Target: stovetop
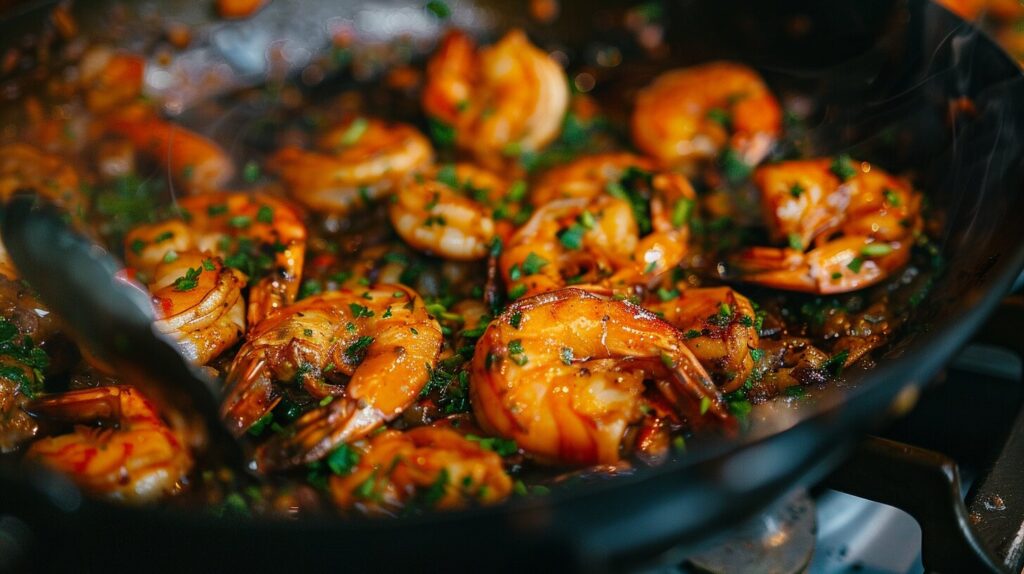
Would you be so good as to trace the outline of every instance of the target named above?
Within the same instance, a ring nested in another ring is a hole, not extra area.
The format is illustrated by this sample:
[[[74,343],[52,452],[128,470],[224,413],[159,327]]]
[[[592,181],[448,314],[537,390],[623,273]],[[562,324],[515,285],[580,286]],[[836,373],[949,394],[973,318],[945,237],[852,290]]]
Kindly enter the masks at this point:
[[[785,572],[896,574],[941,570],[946,572],[1001,571],[1006,553],[1012,570],[1020,571],[1024,508],[1015,499],[1024,499],[1024,488],[1006,488],[1020,483],[1018,470],[1024,463],[1024,416],[1021,409],[1024,402],[1024,334],[1018,331],[1024,323],[1024,296],[1009,296],[990,321],[921,395],[912,411],[873,437],[869,437],[844,466],[809,492],[798,490],[776,507],[729,534],[716,546],[672,567],[651,570],[660,574],[699,572]],[[906,511],[874,500],[888,502],[916,514],[926,530]]]

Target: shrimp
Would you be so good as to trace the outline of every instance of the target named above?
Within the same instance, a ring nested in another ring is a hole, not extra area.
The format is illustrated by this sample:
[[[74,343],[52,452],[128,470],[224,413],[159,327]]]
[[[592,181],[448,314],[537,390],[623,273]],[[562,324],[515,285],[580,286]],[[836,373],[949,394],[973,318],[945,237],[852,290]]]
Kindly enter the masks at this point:
[[[154,269],[172,255],[194,250],[211,253],[223,258],[226,265],[243,271],[248,277],[251,285],[246,321],[252,325],[295,300],[301,281],[307,237],[307,230],[297,209],[288,202],[264,193],[211,193],[183,198],[177,203],[181,218],[133,228],[125,237],[125,262],[145,275],[152,275]]]
[[[629,170],[655,171],[655,166],[652,160],[628,152],[598,154],[584,157],[547,171],[543,175],[532,188],[530,198],[532,205],[539,207],[557,199],[580,197],[591,198],[604,193],[610,184],[618,183],[624,178]]]
[[[420,427],[407,431],[387,430],[373,437],[361,451],[358,464],[349,475],[331,477],[330,490],[336,504],[343,509],[356,508],[370,514],[394,515],[410,504],[429,508],[450,510],[476,504],[485,505],[495,504],[508,497],[512,489],[512,481],[503,468],[501,457],[448,428]]]
[[[448,259],[463,261],[485,258],[499,227],[492,215],[494,206],[505,205],[505,193],[509,186],[497,175],[469,164],[459,164],[439,169],[430,180],[409,183],[401,188],[395,199],[389,206],[389,216],[395,230],[406,243],[419,250]],[[507,211],[498,215],[508,216]]]
[[[569,101],[568,81],[562,69],[552,58],[532,45],[523,31],[511,30],[496,44],[478,51],[472,40],[462,32],[453,29],[442,41],[438,51],[429,61],[423,96],[423,107],[427,115],[454,129],[456,146],[471,153],[483,164],[496,169],[502,166],[506,157],[541,150],[558,135]]]
[[[318,142],[319,151],[307,151],[292,147],[284,147],[271,158],[267,168],[278,174],[294,199],[315,211],[344,215],[387,196],[414,174],[426,169],[433,161],[433,150],[428,139],[411,126],[399,123],[389,124],[377,119],[356,117],[323,135]]]
[[[703,366],[710,372],[723,391],[729,393],[739,389],[751,374],[756,362],[752,354],[760,345],[756,314],[749,299],[728,287],[684,289],[667,301],[659,299],[648,302],[644,307],[656,313],[684,333],[686,345]]]
[[[179,492],[194,461],[180,436],[167,426],[147,399],[135,388],[110,386],[73,391],[40,397],[31,401],[25,408],[36,417],[76,425],[72,433],[39,439],[29,447],[25,458],[64,474],[88,492],[117,500],[136,503],[150,502]]]
[[[176,124],[157,117],[153,111],[136,106],[105,119],[105,127],[110,133],[126,138],[141,152],[146,155],[155,163],[164,167],[175,182],[192,194],[203,193],[219,189],[234,176],[234,166],[230,158],[220,146],[208,138]]]
[[[221,412],[230,429],[240,436],[275,407],[283,394],[276,381],[295,381],[316,399],[335,398],[297,419],[293,435],[273,437],[257,451],[257,462],[264,471],[288,467],[317,460],[342,443],[360,438],[395,417],[413,402],[428,379],[428,368],[435,364],[442,341],[441,326],[426,311],[422,299],[406,286],[380,285],[361,293],[352,291],[329,292],[300,301],[254,327],[230,368]]]
[[[74,217],[82,217],[86,204],[80,185],[80,179],[76,170],[59,156],[46,153],[30,145],[21,143],[0,144],[0,200],[5,200],[20,189],[29,189],[64,208]]]
[[[568,284],[584,284],[615,288],[644,284],[678,264],[686,253],[689,232],[687,223],[696,195],[685,177],[672,173],[653,174],[631,169],[620,182],[611,182],[611,194],[555,200],[538,209],[527,223],[517,230],[500,256],[499,266],[511,293],[534,294],[558,288]]]
[[[84,96],[88,108],[95,113],[105,113],[136,100],[142,93],[145,63],[145,59],[137,55],[118,53],[108,46],[98,46],[90,49],[84,54],[79,68]]]
[[[827,294],[848,292],[875,284],[908,262],[914,238],[921,228],[920,194],[907,183],[866,162],[856,163],[842,156],[832,160],[823,159],[792,161],[765,166],[755,172],[754,179],[761,191],[765,219],[774,240],[788,242],[790,248],[754,247],[744,250],[736,260],[743,280],[781,289]]]
[[[514,440],[526,451],[544,462],[584,465],[618,462],[627,428],[643,418],[645,381],[652,381],[659,392],[680,411],[694,410],[691,402],[710,418],[726,424],[733,421],[721,394],[685,342],[683,334],[648,311],[624,301],[605,300],[581,290],[568,288],[516,302],[489,325],[477,344],[470,369],[470,390],[474,412],[484,431]]]
[[[185,356],[194,363],[204,365],[241,339],[245,331],[245,303],[240,291],[245,284],[245,275],[235,269],[225,268],[220,260],[196,251],[188,251],[176,255],[174,259],[160,265],[155,272],[154,282],[150,287],[159,318],[156,324],[157,328],[174,338]]]
[[[740,64],[729,62],[713,62],[697,66],[665,72],[639,93],[632,117],[632,136],[637,148],[669,166],[685,166],[715,158],[727,145],[746,165],[757,165],[767,154],[781,132],[781,112],[779,104],[756,72]]]

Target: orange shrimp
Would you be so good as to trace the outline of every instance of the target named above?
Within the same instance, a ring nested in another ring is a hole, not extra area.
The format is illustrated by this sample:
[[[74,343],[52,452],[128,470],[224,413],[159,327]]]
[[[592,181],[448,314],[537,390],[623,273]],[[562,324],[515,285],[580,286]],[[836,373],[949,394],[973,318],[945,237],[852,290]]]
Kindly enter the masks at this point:
[[[126,138],[141,152],[149,157],[153,162],[166,168],[173,180],[190,193],[203,193],[219,189],[234,176],[234,167],[230,158],[219,145],[206,137],[176,124],[157,117],[153,111],[136,106],[106,119],[105,126],[109,132]]]
[[[501,169],[507,157],[541,150],[558,135],[569,101],[568,82],[562,69],[552,58],[532,45],[524,32],[517,30],[510,31],[496,44],[478,51],[472,40],[461,31],[452,30],[445,36],[437,52],[428,63],[426,83],[423,94],[423,107],[428,115],[454,129],[456,146],[470,152],[484,165],[496,169]]]
[[[90,493],[122,501],[137,503],[149,502],[178,493],[193,463],[191,455],[180,437],[166,425],[154,408],[139,391],[130,387],[99,387],[34,398],[25,408],[38,418],[76,424],[72,433],[41,439],[32,444],[26,453],[25,460],[38,463],[64,474]]]
[[[755,166],[765,157],[781,132],[781,110],[779,104],[756,72],[740,64],[729,62],[713,62],[697,66],[665,72],[639,93],[632,119],[632,135],[636,147],[669,166],[684,166],[714,158],[728,145],[746,165]]]
[[[210,193],[182,198],[177,205],[181,218],[133,228],[125,237],[125,255],[127,264],[145,275],[152,275],[155,268],[171,255],[193,250],[212,253],[222,258],[227,265],[241,269],[249,278],[251,285],[246,322],[252,325],[295,300],[301,281],[306,245],[307,232],[298,210],[289,202],[264,193],[233,192],[229,193]]]
[[[313,210],[343,215],[389,195],[402,183],[429,166],[433,159],[433,151],[428,139],[411,126],[398,123],[388,123],[372,118],[355,117],[324,134],[318,142],[319,151],[307,151],[292,147],[286,147],[277,152],[268,164],[268,169],[278,174],[294,199]]]
[[[920,195],[909,184],[866,162],[854,162],[843,156],[833,159],[789,161],[762,167],[753,176],[761,191],[765,219],[774,240],[788,242],[789,248],[754,247],[743,250],[735,260],[744,280],[776,288],[826,294],[853,291],[877,283],[908,262],[914,237],[921,230]]]
[[[356,508],[369,514],[395,514],[409,505],[418,503],[425,507],[449,510],[474,505],[486,505],[498,503],[512,493],[512,481],[503,468],[501,457],[450,429],[430,427],[421,427],[406,431],[387,430],[373,437],[365,447],[356,450],[361,454],[357,465],[349,475],[332,477],[330,490],[336,504],[343,509]]]
[[[511,293],[534,294],[573,284],[618,288],[646,284],[680,262],[687,251],[689,214],[696,196],[687,179],[678,174],[631,171],[628,178],[611,182],[613,193],[587,197],[583,195],[585,186],[562,188],[582,196],[552,201],[536,210],[530,220],[514,233],[500,257],[499,266]]]
[[[474,412],[479,423],[489,433],[515,440],[525,451],[545,462],[586,465],[618,462],[627,428],[642,419],[644,380],[653,380],[658,391],[682,413],[696,414],[695,404],[711,419],[730,424],[732,418],[718,389],[685,343],[683,334],[650,312],[624,301],[606,300],[578,289],[563,289],[516,302],[489,325],[476,346],[470,373],[470,390]]]
[[[159,319],[156,323],[157,328],[174,338],[187,359],[197,364],[205,364],[238,342],[245,332],[245,303],[240,291],[245,284],[245,276],[237,270],[225,268],[220,260],[197,251],[175,253],[174,259],[161,264],[156,270],[153,282],[150,286]]]
[[[234,360],[228,375],[222,414],[232,432],[240,435],[273,409],[282,397],[278,381],[296,381],[315,398],[335,397],[332,401],[303,415],[295,422],[295,434],[271,438],[257,453],[258,466],[266,471],[316,461],[342,443],[360,438],[400,414],[417,396],[437,358],[442,340],[440,325],[427,312],[420,297],[407,287],[381,284],[362,293],[350,291],[329,292],[300,301],[256,326]]]

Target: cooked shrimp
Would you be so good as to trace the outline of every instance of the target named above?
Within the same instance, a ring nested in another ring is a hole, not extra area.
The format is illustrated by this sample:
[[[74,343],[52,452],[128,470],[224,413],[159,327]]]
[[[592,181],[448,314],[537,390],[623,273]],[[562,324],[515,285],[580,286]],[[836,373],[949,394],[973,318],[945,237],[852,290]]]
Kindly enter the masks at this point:
[[[428,366],[432,368],[440,350],[442,338],[440,325],[427,312],[421,298],[404,286],[379,285],[362,293],[350,291],[330,292],[304,299],[255,326],[233,362],[228,376],[222,415],[232,431],[239,435],[272,410],[281,399],[280,383],[294,380],[315,398],[335,397],[332,402],[308,412],[296,421],[294,435],[276,437],[262,446],[256,456],[261,468],[267,471],[318,460],[342,443],[359,438],[397,416],[414,401],[428,377]]]
[[[510,31],[496,44],[478,51],[472,40],[462,32],[453,29],[446,36],[427,66],[427,79],[423,95],[423,107],[428,115],[454,129],[456,146],[470,152],[485,165],[496,168],[502,166],[504,157],[541,150],[558,135],[569,102],[568,81],[561,67],[549,56],[535,47],[521,30]]]
[[[106,45],[90,48],[83,56],[79,70],[86,103],[90,110],[96,113],[105,113],[136,100],[142,93],[145,63],[145,59],[137,55],[118,53]]]
[[[714,158],[728,145],[746,165],[755,166],[766,156],[781,131],[781,112],[779,104],[756,72],[740,64],[729,62],[713,62],[707,64],[665,72],[639,93],[632,119],[632,135],[636,147],[667,165],[682,166]]]
[[[616,288],[644,284],[678,264],[686,253],[688,236],[688,217],[696,196],[688,181],[680,174],[666,173],[653,175],[637,170],[614,186],[614,194],[556,200],[538,209],[527,223],[514,234],[499,259],[499,266],[511,293],[534,294],[558,288],[568,284],[584,284]]]
[[[438,509],[452,509],[475,505],[486,505],[498,503],[511,493],[512,481],[503,469],[501,457],[450,429],[427,427],[420,427],[404,432],[389,430],[374,436],[360,453],[359,463],[349,475],[332,477],[330,487],[335,503],[343,509],[355,508],[370,514],[395,514],[409,505]]]
[[[784,162],[760,168],[753,177],[761,190],[765,219],[774,239],[788,242],[790,248],[753,247],[744,251],[737,260],[745,280],[777,288],[826,294],[853,291],[876,283],[908,262],[914,236],[921,228],[920,195],[906,183],[865,162],[856,163],[843,156],[833,160],[823,159]]]
[[[750,300],[728,287],[682,289],[677,295],[667,300],[650,300],[645,306],[684,333],[686,345],[715,379],[724,392],[732,392],[741,387],[750,375],[756,363],[751,353],[759,348],[759,335],[756,325],[756,315]]]
[[[174,259],[157,267],[153,282],[150,286],[159,318],[155,325],[163,332],[174,338],[185,356],[194,363],[204,365],[241,339],[245,331],[245,303],[240,291],[245,284],[245,275],[234,269],[225,268],[220,260],[197,251],[177,252]]]
[[[248,277],[251,285],[246,322],[252,325],[295,300],[300,285],[306,246],[307,231],[296,208],[286,201],[263,193],[208,193],[181,199],[177,205],[182,218],[134,228],[125,237],[125,254],[127,264],[145,275],[151,275],[156,267],[171,255],[193,250],[208,252],[221,257],[227,265],[243,271]]]
[[[554,200],[579,197],[592,198],[605,192],[609,185],[620,182],[631,169],[652,172],[656,169],[652,160],[629,153],[620,152],[599,154],[584,157],[545,172],[532,188],[530,198],[533,205],[540,207]]]
[[[380,120],[356,117],[328,132],[318,142],[319,151],[306,151],[293,147],[287,147],[277,152],[267,167],[279,175],[293,198],[313,210],[343,215],[387,196],[414,174],[426,169],[433,160],[433,151],[428,140],[413,127],[405,124],[384,122]]]
[[[231,179],[234,173],[234,167],[230,158],[220,146],[208,138],[174,123],[159,118],[153,111],[136,106],[111,117],[104,122],[108,132],[127,138],[142,153],[147,155],[153,162],[166,168],[175,182],[191,193],[203,193],[219,189]]]
[[[90,493],[128,502],[149,502],[180,491],[182,483],[192,466],[192,458],[180,437],[168,427],[145,397],[137,390],[130,387],[98,387],[45,396],[31,401],[26,409],[38,418],[76,424],[72,433],[37,440],[27,451],[26,459],[46,466],[64,474]],[[99,424],[95,428],[85,424]]]
[[[515,440],[521,448],[543,461],[576,464],[612,463],[619,460],[626,428],[642,419],[644,384],[648,379],[680,411],[694,411],[693,405],[700,404],[700,410],[723,423],[732,420],[720,392],[687,346],[683,334],[648,311],[626,302],[606,300],[577,289],[564,289],[516,302],[490,324],[477,344],[470,371],[470,388],[474,412],[480,425],[490,433]]]
[[[459,164],[441,169],[432,178],[418,182],[411,182],[402,187],[389,207],[390,219],[398,235],[414,248],[448,259],[466,261],[484,258],[496,234],[497,225],[493,217],[494,207],[503,202],[508,185],[497,175],[469,164]]]
[[[46,153],[28,144],[11,143],[0,145],[0,200],[5,200],[16,191],[23,189],[29,189],[63,207],[74,217],[82,217],[85,206],[85,202],[80,186],[80,179],[75,169],[59,156]]]

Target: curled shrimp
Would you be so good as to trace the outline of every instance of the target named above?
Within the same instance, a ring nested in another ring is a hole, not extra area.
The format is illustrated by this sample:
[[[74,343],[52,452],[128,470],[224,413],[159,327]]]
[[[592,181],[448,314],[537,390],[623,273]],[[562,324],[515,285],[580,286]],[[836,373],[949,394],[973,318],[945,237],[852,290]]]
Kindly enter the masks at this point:
[[[506,498],[512,491],[512,481],[503,468],[501,457],[448,428],[419,427],[408,431],[387,430],[373,437],[360,452],[359,462],[349,475],[332,477],[330,490],[336,504],[343,509],[355,508],[367,513],[393,515],[410,505],[439,509],[454,509],[474,505],[494,504]]]
[[[286,201],[263,193],[210,193],[182,198],[178,204],[180,218],[134,228],[125,237],[125,257],[128,265],[147,275],[151,275],[157,266],[169,258],[187,251],[196,250],[217,255],[230,267],[238,268],[248,276],[251,284],[246,321],[251,325],[295,300],[301,281],[306,246],[307,230],[296,208]]]
[[[649,301],[644,307],[657,313],[666,321],[683,332],[686,345],[703,366],[709,371],[724,393],[729,393],[739,389],[751,374],[756,362],[752,354],[759,346],[760,342],[755,311],[750,300],[741,294],[728,287],[686,288],[667,300]]]
[[[623,184],[615,183],[615,195],[603,194],[591,198],[583,197],[555,200],[536,210],[533,215],[510,239],[499,260],[499,266],[511,293],[536,294],[571,284],[582,284],[614,288],[644,284],[678,264],[686,253],[689,232],[687,222],[696,195],[685,177],[674,173],[651,174],[637,170]]]
[[[732,420],[721,394],[692,352],[687,348],[683,334],[648,311],[624,301],[606,300],[577,289],[563,289],[516,302],[489,325],[477,344],[470,371],[470,389],[474,412],[479,423],[489,433],[516,440],[519,446],[542,461],[576,464],[613,463],[619,461],[625,431],[643,417],[645,381],[652,381],[659,392],[680,411],[693,410],[692,404],[698,404],[709,417],[726,423]]]
[[[234,167],[230,158],[220,146],[208,138],[177,124],[159,118],[153,111],[134,106],[105,120],[105,127],[109,132],[128,139],[138,150],[147,156],[155,163],[165,168],[176,183],[191,193],[203,193],[219,189],[231,179],[234,173]]]
[[[530,199],[534,206],[542,206],[554,200],[579,197],[590,198],[600,195],[606,191],[609,185],[620,182],[630,169],[653,172],[656,166],[650,159],[623,152],[597,154],[583,157],[564,165],[546,171],[531,189]]]
[[[508,185],[497,175],[469,164],[458,164],[440,169],[432,178],[405,184],[389,206],[389,216],[395,230],[406,243],[419,250],[448,259],[464,261],[477,260],[485,257],[496,234],[498,227],[493,216],[495,206],[503,202]]]
[[[174,338],[185,356],[194,363],[204,365],[241,339],[245,331],[245,303],[240,291],[245,284],[245,276],[237,270],[224,267],[220,260],[197,251],[189,251],[175,255],[174,259],[158,266],[150,289],[160,319],[156,323],[157,328]]]
[[[193,462],[190,453],[179,436],[167,426],[153,407],[139,391],[130,387],[97,387],[41,397],[31,401],[25,409],[41,419],[76,424],[72,433],[43,438],[31,444],[26,454],[26,460],[38,463],[64,474],[90,493],[128,502],[148,502],[179,492]]]
[[[632,135],[636,147],[667,165],[682,166],[714,158],[728,145],[746,165],[756,165],[766,156],[781,130],[781,111],[778,103],[758,74],[746,66],[730,62],[713,62],[697,66],[665,72],[639,93],[632,117]]]
[[[444,37],[437,53],[429,60],[423,96],[423,108],[429,116],[453,128],[456,146],[472,153],[484,166],[501,167],[504,157],[541,150],[558,135],[569,102],[568,81],[561,67],[549,56],[531,44],[522,30],[512,30],[493,46],[478,50],[471,39],[461,31],[453,30]]]
[[[308,151],[288,146],[275,154],[267,166],[270,170],[277,173],[294,199],[313,210],[343,215],[387,196],[414,174],[425,169],[433,160],[433,151],[428,139],[411,126],[399,123],[387,123],[377,119],[356,117],[323,135],[318,142],[318,151]]]
[[[915,234],[921,230],[920,195],[909,184],[866,162],[853,162],[843,156],[834,159],[789,161],[762,167],[753,176],[761,191],[765,220],[774,240],[788,242],[789,248],[754,247],[744,250],[736,260],[744,280],[776,288],[825,294],[848,292],[875,284],[908,262]]]
[[[396,285],[380,285],[361,293],[350,291],[329,292],[302,300],[254,327],[234,361],[228,375],[222,414],[230,429],[240,435],[272,410],[283,396],[279,381],[295,381],[316,399],[336,398],[297,419],[294,434],[276,437],[262,445],[256,456],[261,469],[270,470],[316,461],[341,444],[361,437],[397,416],[416,399],[437,359],[442,340],[440,324],[427,313],[422,300],[411,289]]]

